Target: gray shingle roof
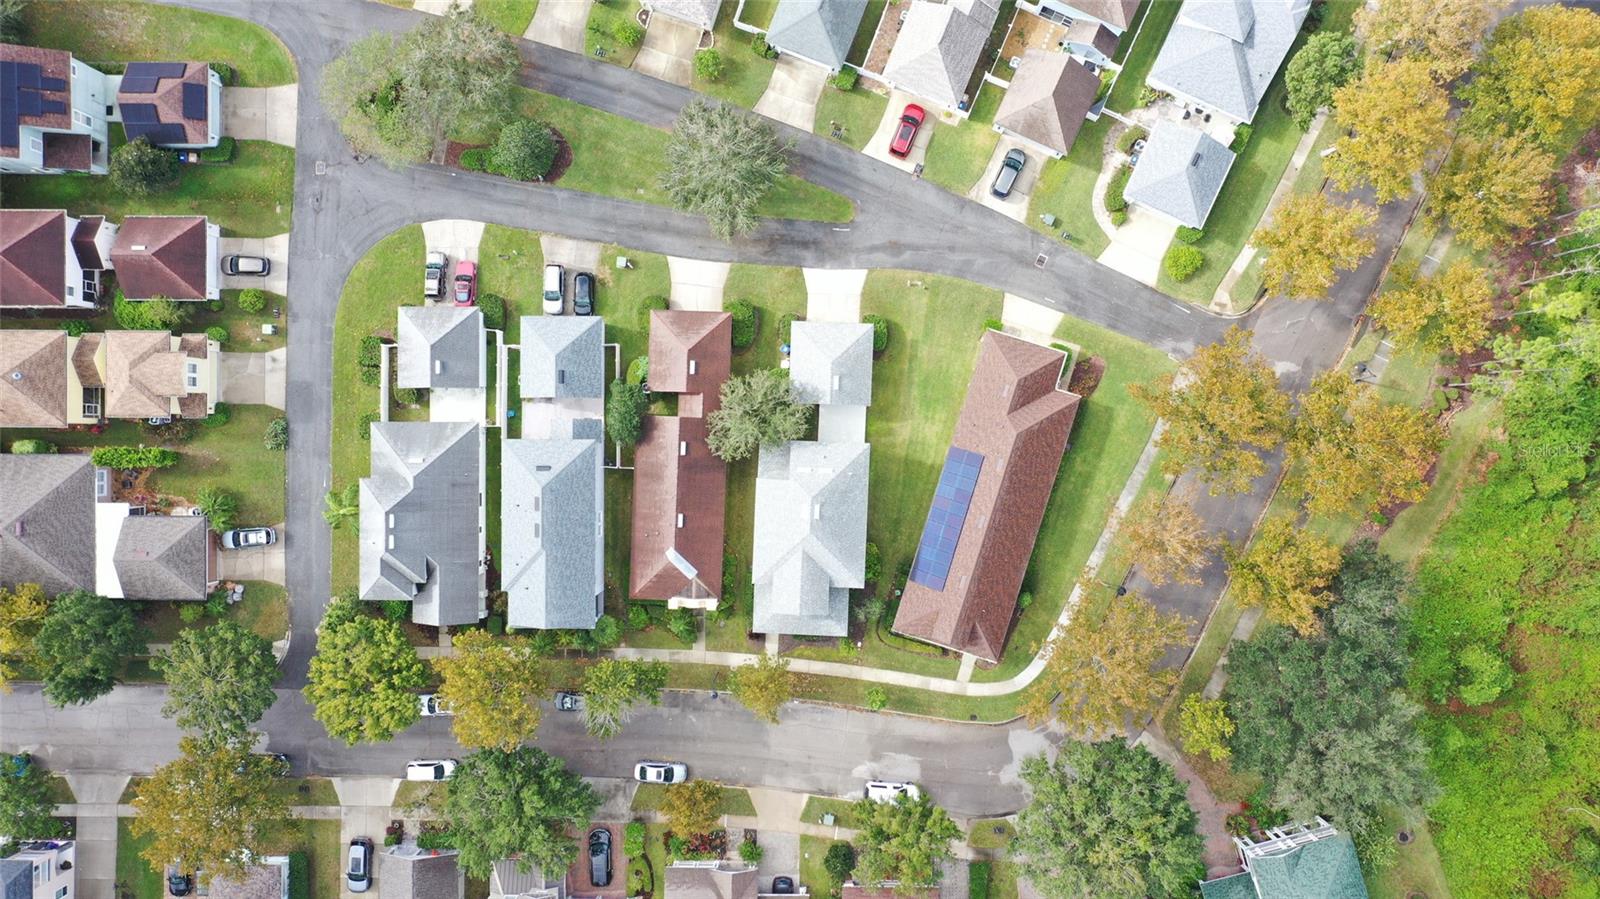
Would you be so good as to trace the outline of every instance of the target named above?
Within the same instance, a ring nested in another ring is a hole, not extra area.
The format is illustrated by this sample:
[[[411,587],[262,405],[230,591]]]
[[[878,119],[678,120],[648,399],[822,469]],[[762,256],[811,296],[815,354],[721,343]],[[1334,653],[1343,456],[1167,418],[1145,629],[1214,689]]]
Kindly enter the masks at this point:
[[[794,442],[761,451],[757,469],[754,546],[752,555],[755,596],[752,629],[757,632],[823,636],[844,636],[848,630],[848,588],[863,586],[865,553],[870,447],[864,443]]]
[[[398,352],[397,385],[410,388],[480,388],[485,386],[485,336],[482,315],[477,308],[434,304],[427,306],[406,306],[399,309],[397,334]]]
[[[1031,49],[1026,52],[996,113],[995,124],[1005,130],[1064,154],[1069,151],[1099,90],[1100,79],[1078,60],[1064,53]]]
[[[791,381],[795,398],[801,404],[870,406],[872,395],[872,359],[873,326],[865,323],[795,321],[791,326]]]
[[[94,477],[89,457],[80,455],[5,455],[0,455],[0,586],[13,587],[22,583],[38,583],[51,595],[76,590],[95,591],[95,556]]]
[[[1236,158],[1232,151],[1198,129],[1169,121],[1160,121],[1152,130],[1145,149],[1124,190],[1125,199],[1162,213],[1184,225],[1202,228]]]
[[[783,51],[799,55],[837,69],[843,65],[858,26],[867,6],[867,0],[786,0],[778,4],[770,22],[767,40],[773,46]]]
[[[560,877],[549,878],[535,865],[529,863],[527,871],[521,870],[522,861],[515,859],[502,859],[494,862],[489,885],[491,898],[535,896],[540,897],[559,897],[565,894],[564,880]]]
[[[998,15],[998,5],[991,5],[991,0],[951,0],[945,3],[913,0],[884,70],[884,78],[906,91],[953,108],[961,100]]]
[[[604,394],[604,322],[599,316],[522,316],[521,323],[520,393],[523,398],[601,398]]]
[[[648,0],[644,5],[651,10],[697,25],[706,30],[712,29],[720,9],[721,0]]]
[[[413,622],[435,626],[469,624],[478,621],[483,582],[480,564],[480,515],[483,441],[478,425],[461,422],[381,422],[371,425],[371,476],[360,481],[360,562],[361,598],[372,600],[411,600]]]
[[[4,888],[0,895],[0,899],[32,899],[33,894],[32,879],[32,863],[25,859],[0,859],[0,888]]]
[[[520,628],[592,628],[599,614],[596,598],[603,596],[604,517],[601,446],[597,440],[544,440],[512,439],[502,444],[502,584],[508,595],[508,624]]]
[[[457,855],[454,851],[433,856],[430,851],[407,846],[387,849],[380,853],[375,879],[379,887],[379,899],[460,899],[463,892],[463,876],[457,865]],[[408,852],[421,852],[417,855],[407,855]]]
[[[1151,86],[1177,93],[1242,121],[1252,120],[1260,102],[1289,51],[1310,8],[1311,0],[1186,0],[1157,57],[1147,79]]]
[[[209,535],[206,519],[198,516],[145,515],[128,517],[122,521],[114,551],[113,562],[123,598],[142,600],[204,600],[206,596]]]

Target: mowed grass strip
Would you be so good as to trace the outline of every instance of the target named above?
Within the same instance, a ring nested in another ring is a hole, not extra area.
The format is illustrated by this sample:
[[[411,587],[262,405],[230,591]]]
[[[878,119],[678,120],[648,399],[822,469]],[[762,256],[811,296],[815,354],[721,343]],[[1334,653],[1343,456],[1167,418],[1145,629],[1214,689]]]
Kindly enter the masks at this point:
[[[295,65],[285,46],[266,29],[242,19],[133,0],[54,0],[23,5],[28,45],[70,50],[79,60],[91,63],[106,62],[191,60],[228,63],[236,70],[239,86],[264,87],[294,83],[297,79]]]

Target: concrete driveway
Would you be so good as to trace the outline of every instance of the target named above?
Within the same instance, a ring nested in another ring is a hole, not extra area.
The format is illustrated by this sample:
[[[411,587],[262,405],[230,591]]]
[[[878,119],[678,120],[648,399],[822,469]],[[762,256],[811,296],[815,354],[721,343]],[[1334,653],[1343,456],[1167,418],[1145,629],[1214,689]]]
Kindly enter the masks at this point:
[[[430,251],[442,251],[451,257],[452,261],[461,260],[477,261],[484,228],[484,222],[458,219],[441,219],[422,222],[426,248]],[[419,270],[424,260],[417,260]]]
[[[1114,228],[1111,233],[1111,245],[1097,258],[1100,263],[1148,285],[1154,286],[1158,280],[1162,259],[1174,236],[1177,225],[1133,203],[1127,208],[1128,218],[1122,226]],[[1096,203],[1103,194],[1103,188],[1094,193]]]
[[[224,87],[222,100],[223,120],[223,134],[239,140],[264,140],[291,147],[295,146],[298,102],[297,83],[268,88]]]
[[[1065,316],[1059,311],[1011,293],[1005,293],[1001,319],[1008,330],[1016,331],[1018,335],[1037,342],[1049,344]]]
[[[805,318],[811,321],[859,322],[861,296],[868,269],[821,269],[808,267],[802,270],[807,292],[807,305]]]
[[[928,145],[938,113],[936,107],[900,90],[892,90],[889,96],[887,107],[877,129],[862,151],[866,155],[908,172],[924,161]],[[910,154],[904,160],[892,155],[887,151],[906,106],[914,102],[926,110],[927,116],[916,137]]]
[[[785,54],[780,56],[766,90],[754,107],[754,111],[808,132],[812,132],[815,123],[817,103],[829,73],[821,67],[794,56]]]
[[[220,398],[223,402],[246,405],[267,405],[281,410],[286,408],[286,348],[263,352],[225,352],[220,353],[221,373]]]
[[[250,238],[224,237],[219,240],[219,256],[236,254],[266,257],[271,262],[270,271],[266,277],[222,275],[222,288],[227,289],[261,288],[280,295],[287,296],[288,255],[289,235],[287,233],[265,238]]]
[[[223,550],[218,553],[219,576],[224,580],[245,581],[264,581],[281,585],[285,584],[285,556],[283,538],[283,522],[273,525],[279,535],[279,541],[270,546],[235,550]]]
[[[722,307],[724,285],[731,267],[729,263],[668,256],[671,285],[669,304],[672,309],[720,311]]]
[[[584,36],[587,19],[592,8],[590,0],[546,0],[537,6],[533,18],[522,36],[526,39],[581,54],[584,50]]]
[[[564,266],[564,282],[563,289],[565,298],[563,312],[570,313],[572,309],[571,299],[574,293],[574,280],[576,273],[581,271],[597,273],[603,246],[598,243],[541,234],[540,241],[542,253],[546,264],[554,263]]]
[[[367,776],[363,777],[332,777],[332,784],[340,802],[340,844],[342,853],[353,838],[368,837],[378,846],[382,845],[385,828],[394,817],[392,806],[400,782],[397,778]],[[355,899],[341,876],[340,881],[340,896],[346,899]]]
[[[1025,222],[1033,189],[1048,157],[1034,147],[1027,145],[1010,135],[1002,135],[998,142],[981,178],[967,193],[970,198],[1019,222]],[[1008,197],[1004,199],[994,197],[990,190],[1007,152],[1014,148],[1022,150],[1026,157],[1026,161]]]
[[[693,59],[702,33],[699,27],[667,15],[651,15],[642,47],[634,59],[633,69],[649,76],[687,87],[692,81]]]

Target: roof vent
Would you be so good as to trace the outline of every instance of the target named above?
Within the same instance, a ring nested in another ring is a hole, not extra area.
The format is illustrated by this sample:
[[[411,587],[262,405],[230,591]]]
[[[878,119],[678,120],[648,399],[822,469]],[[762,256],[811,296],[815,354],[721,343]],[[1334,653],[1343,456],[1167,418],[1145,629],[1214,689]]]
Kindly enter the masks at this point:
[[[1200,153],[1196,152],[1191,160],[1190,167],[1198,167],[1202,157]]]
[[[680,529],[684,527],[685,518],[682,512],[676,514],[676,526]]]
[[[688,362],[688,375],[694,375],[697,373],[697,361],[691,358]]]
[[[557,371],[557,384],[566,384],[566,372],[563,368]]]
[[[23,371],[15,370],[10,373],[11,380],[16,381],[21,381],[24,377]]]
[[[539,464],[535,466],[535,470],[543,472],[552,470],[552,466],[545,464]]]
[[[26,532],[24,521],[20,519],[15,522],[14,530],[17,537],[24,537]]]
[[[440,374],[442,371],[442,360],[436,358],[434,361],[433,370],[434,374]]]
[[[813,520],[820,520],[821,514],[821,502],[812,504],[812,516]]]
[[[132,245],[131,250],[134,252],[143,252],[148,249],[146,245],[140,244],[135,244],[137,245]]]
[[[679,441],[679,456],[687,456],[687,441]]]

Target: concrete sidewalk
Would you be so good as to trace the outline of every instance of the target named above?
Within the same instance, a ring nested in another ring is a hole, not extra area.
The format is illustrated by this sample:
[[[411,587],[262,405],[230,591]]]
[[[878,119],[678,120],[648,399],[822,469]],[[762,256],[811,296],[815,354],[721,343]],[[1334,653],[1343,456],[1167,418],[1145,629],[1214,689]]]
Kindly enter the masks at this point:
[[[76,816],[77,868],[78,895],[84,899],[114,899],[118,834],[119,801],[130,778],[124,775],[86,774],[66,773],[65,778],[77,800],[75,804],[59,806],[58,813]]]

